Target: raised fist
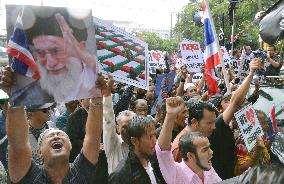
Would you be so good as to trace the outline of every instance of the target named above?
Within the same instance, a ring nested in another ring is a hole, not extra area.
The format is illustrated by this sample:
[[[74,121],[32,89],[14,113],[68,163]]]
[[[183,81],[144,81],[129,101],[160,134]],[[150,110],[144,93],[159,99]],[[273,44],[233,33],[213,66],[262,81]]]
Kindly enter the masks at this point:
[[[166,110],[167,114],[176,115],[177,115],[185,108],[185,104],[183,99],[182,98],[178,96],[179,97],[171,97],[166,100]]]

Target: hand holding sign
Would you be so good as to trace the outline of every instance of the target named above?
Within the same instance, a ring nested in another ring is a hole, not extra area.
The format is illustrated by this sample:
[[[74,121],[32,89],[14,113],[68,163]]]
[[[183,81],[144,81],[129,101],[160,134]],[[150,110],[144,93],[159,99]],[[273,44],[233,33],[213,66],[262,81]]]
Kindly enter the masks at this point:
[[[250,152],[255,146],[256,144],[256,140],[257,136],[262,136],[263,134],[263,132],[260,124],[257,118],[255,111],[250,103],[249,105],[248,105],[239,111],[235,113],[235,117],[237,121],[238,125],[239,128],[245,143],[248,151]]]
[[[250,69],[250,74],[253,75],[255,71],[256,70],[261,68],[261,59],[259,58],[254,58],[250,63],[249,65]]]

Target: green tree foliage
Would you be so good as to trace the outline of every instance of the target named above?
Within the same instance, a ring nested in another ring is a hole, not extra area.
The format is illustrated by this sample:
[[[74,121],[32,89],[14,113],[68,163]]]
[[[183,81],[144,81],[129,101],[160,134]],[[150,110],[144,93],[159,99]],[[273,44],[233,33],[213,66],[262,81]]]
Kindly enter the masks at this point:
[[[148,44],[148,49],[151,50],[156,50],[167,51],[168,53],[172,53],[176,51],[177,51],[178,47],[178,40],[174,39],[164,39],[160,38],[158,34],[157,33],[149,32],[145,32],[137,36],[140,38]]]
[[[257,24],[254,22],[254,18],[257,12],[268,9],[268,8],[279,0],[242,0],[237,4],[235,18],[236,23],[235,26],[235,35],[239,33],[239,40],[237,43],[237,47],[240,47],[245,44],[250,44],[251,46],[258,47],[258,33],[259,29]],[[178,17],[179,21],[177,23],[174,28],[174,34],[181,38],[191,39],[203,43],[204,38],[203,33],[203,26],[194,25],[193,19],[193,15],[197,12],[202,10],[200,1],[196,1],[196,3],[185,6],[183,10],[179,13]],[[214,21],[216,29],[218,35],[220,28],[224,22],[224,25],[225,43],[230,43],[231,27],[229,19],[229,0],[209,0],[209,4]]]

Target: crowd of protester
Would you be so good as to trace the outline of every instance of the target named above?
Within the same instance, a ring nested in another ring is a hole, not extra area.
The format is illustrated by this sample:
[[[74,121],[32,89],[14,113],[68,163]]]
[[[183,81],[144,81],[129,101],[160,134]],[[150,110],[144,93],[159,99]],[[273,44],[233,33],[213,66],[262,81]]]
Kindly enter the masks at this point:
[[[8,99],[1,101],[0,128],[1,143],[0,148],[0,184],[9,182],[18,183],[53,183],[144,184],[160,184],[217,183],[241,175],[238,183],[284,183],[284,177],[283,166],[280,161],[272,158],[270,149],[272,142],[268,136],[268,119],[266,115],[261,109],[257,110],[257,115],[264,133],[263,137],[257,137],[257,143],[252,151],[248,152],[233,114],[250,103],[255,103],[259,95],[259,83],[254,81],[255,71],[263,68],[265,62],[267,69],[265,75],[279,75],[280,69],[283,64],[283,59],[277,54],[274,46],[269,46],[267,61],[255,57],[250,60],[248,74],[239,84],[229,68],[228,74],[232,93],[228,93],[225,84],[221,81],[219,85],[220,94],[209,96],[207,90],[205,76],[196,82],[192,82],[193,74],[188,73],[185,66],[176,71],[175,82],[167,97],[154,114],[150,113],[155,101],[155,75],[150,83],[149,90],[145,90],[115,82],[110,75],[107,80],[100,76],[96,83],[102,94],[89,99],[68,102],[64,105],[49,103],[38,106],[20,107],[13,108],[8,106]],[[8,66],[2,72],[1,81],[2,89],[12,88],[13,84],[13,73]],[[253,81],[256,87],[251,96],[247,95]],[[246,52],[247,57],[251,55],[251,50],[247,45]]]

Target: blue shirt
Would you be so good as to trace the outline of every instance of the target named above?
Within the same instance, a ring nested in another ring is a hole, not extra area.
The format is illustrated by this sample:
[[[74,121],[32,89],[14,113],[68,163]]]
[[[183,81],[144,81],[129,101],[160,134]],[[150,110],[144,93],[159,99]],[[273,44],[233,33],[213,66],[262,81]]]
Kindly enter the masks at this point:
[[[7,161],[6,157],[8,142],[7,138],[1,145],[0,143],[0,160],[5,168],[6,170],[7,168]],[[6,122],[6,117],[1,109],[0,114],[0,142],[6,135],[6,125],[5,120]]]

